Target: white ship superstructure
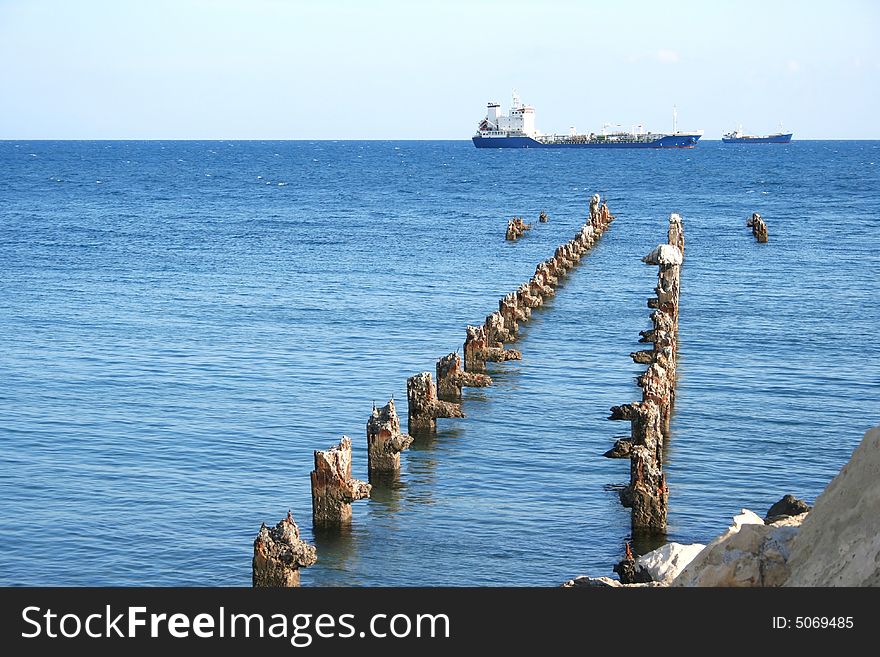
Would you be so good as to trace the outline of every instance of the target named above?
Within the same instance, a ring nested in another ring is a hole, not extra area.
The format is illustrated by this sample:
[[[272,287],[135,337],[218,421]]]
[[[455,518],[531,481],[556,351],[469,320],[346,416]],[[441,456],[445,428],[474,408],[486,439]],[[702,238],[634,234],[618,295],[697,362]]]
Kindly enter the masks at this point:
[[[509,116],[501,113],[501,107],[499,103],[491,102],[487,104],[487,116],[480,128],[480,132],[487,137],[496,136],[500,137],[515,136],[537,137],[539,133],[535,128],[535,111],[534,107],[522,103],[518,94],[514,91],[512,104]]]

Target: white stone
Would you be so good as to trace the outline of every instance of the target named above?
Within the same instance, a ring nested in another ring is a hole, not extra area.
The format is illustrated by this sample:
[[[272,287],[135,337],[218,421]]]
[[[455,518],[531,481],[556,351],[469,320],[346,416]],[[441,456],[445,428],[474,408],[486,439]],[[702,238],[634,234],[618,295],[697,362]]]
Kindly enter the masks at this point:
[[[753,512],[747,509],[742,509],[741,514],[734,516],[732,528],[738,528],[746,524],[765,524],[762,518]]]
[[[694,544],[686,545],[672,542],[639,557],[637,563],[648,571],[654,581],[663,583],[668,585],[706,546],[702,544]]]
[[[745,511],[734,518],[734,524],[723,534],[713,541],[691,561],[670,585],[678,587],[738,587],[781,586],[789,576],[788,562],[793,541],[807,513],[791,517],[767,526],[755,513]]]
[[[681,265],[683,261],[683,257],[681,251],[675,246],[667,244],[659,245],[641,260],[650,265],[660,265],[664,266]]]
[[[596,577],[580,576],[564,583],[562,587],[567,588],[590,587],[588,588],[621,587],[624,585],[619,581],[608,577]]]
[[[785,586],[880,586],[880,426],[868,431],[848,462],[815,502],[794,542],[789,565],[792,573]]]

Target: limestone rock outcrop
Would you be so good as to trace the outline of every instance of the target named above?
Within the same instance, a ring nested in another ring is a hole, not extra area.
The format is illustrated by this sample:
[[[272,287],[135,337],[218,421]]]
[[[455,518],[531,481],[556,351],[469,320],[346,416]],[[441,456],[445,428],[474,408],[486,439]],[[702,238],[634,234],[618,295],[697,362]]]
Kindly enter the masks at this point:
[[[807,515],[792,547],[789,565],[792,573],[785,586],[880,586],[880,426],[867,432],[849,461],[815,501],[814,508]]]
[[[794,538],[807,514],[789,517],[767,526],[756,514],[743,509],[743,514],[735,517],[733,525],[701,551],[673,581],[671,585],[677,587],[777,587],[783,585],[789,577],[790,572],[788,563]]]

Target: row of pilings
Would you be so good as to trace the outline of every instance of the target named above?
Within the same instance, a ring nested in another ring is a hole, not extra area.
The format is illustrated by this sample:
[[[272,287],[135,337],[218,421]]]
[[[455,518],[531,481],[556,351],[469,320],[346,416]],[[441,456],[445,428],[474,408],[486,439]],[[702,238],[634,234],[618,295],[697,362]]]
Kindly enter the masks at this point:
[[[553,295],[561,280],[577,266],[614,219],[604,201],[596,194],[590,199],[588,219],[573,238],[559,246],[551,257],[537,265],[533,276],[514,291],[499,299],[498,310],[487,315],[482,325],[466,327],[466,338],[463,346],[464,362],[456,351],[439,358],[435,366],[436,384],[429,370],[407,378],[408,433],[403,433],[393,399],[380,409],[374,405],[366,426],[369,477],[400,470],[400,454],[413,443],[412,435],[435,431],[438,418],[464,418],[461,401],[463,387],[486,387],[493,383],[486,371],[486,363],[521,359],[521,352],[504,346],[517,341],[521,324],[529,321],[533,310],[540,307]],[[344,435],[339,444],[328,449],[314,452],[315,467],[311,474],[313,528],[320,530],[334,530],[350,524],[352,516],[351,502],[369,497],[372,485],[352,477],[352,456],[351,439]],[[299,569],[316,563],[316,548],[301,539],[298,526],[290,512],[273,528],[262,525],[254,543],[252,583],[256,587],[289,587],[300,585]]]
[[[604,456],[630,459],[630,483],[619,492],[622,505],[631,509],[632,536],[661,535],[666,532],[668,491],[662,467],[664,442],[669,436],[670,418],[675,398],[678,317],[679,313],[680,275],[684,249],[684,236],[681,218],[677,213],[669,217],[668,242],[658,246],[642,259],[646,264],[658,266],[658,283],[655,289],[656,296],[648,299],[648,307],[653,309],[651,316],[653,328],[640,332],[640,342],[651,344],[651,349],[633,352],[631,356],[634,362],[648,365],[647,371],[636,379],[642,390],[642,401],[612,407],[609,419],[630,421],[631,425],[630,438],[618,440]]]

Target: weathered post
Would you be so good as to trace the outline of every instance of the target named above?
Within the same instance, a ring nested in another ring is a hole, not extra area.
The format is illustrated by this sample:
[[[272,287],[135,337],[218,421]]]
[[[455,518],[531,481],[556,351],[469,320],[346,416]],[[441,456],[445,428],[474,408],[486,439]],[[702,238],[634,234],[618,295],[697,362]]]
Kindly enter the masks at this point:
[[[413,438],[401,431],[399,419],[392,398],[381,410],[374,405],[366,426],[368,449],[368,472],[371,474],[379,472],[394,472],[400,470],[400,453],[411,445]]]
[[[515,216],[513,219],[508,221],[506,236],[506,240],[515,241],[520,237],[522,237],[526,231],[531,229],[531,224],[526,224],[521,216]]]
[[[520,235],[516,228],[514,221],[508,219],[508,223],[505,238],[508,241],[515,241]]]
[[[299,569],[313,565],[317,561],[316,547],[300,539],[299,529],[289,510],[287,516],[273,528],[269,528],[263,523],[255,540],[252,567],[252,587],[300,587],[300,576]]]
[[[599,209],[601,202],[601,198],[599,194],[595,193],[591,198],[589,204],[589,219],[591,224],[595,227],[598,221]]]
[[[659,405],[664,433],[668,435],[676,378],[676,362],[680,285],[680,271],[683,258],[681,251],[676,246],[665,244],[657,247],[642,260],[647,264],[659,266],[658,284],[655,289],[657,298],[657,308],[651,315],[653,326],[651,337],[654,346],[652,363],[640,382],[643,387],[643,399],[652,399]],[[671,219],[670,227],[674,226]],[[678,227],[680,232],[680,217]]]
[[[487,359],[488,343],[485,325],[475,326],[468,325],[466,328],[466,338],[463,349],[464,353],[465,369],[471,372],[481,372],[485,370],[485,363]]]
[[[640,342],[652,344],[652,349],[633,352],[629,354],[635,362],[648,365],[647,371],[637,379],[642,391],[642,401],[611,408],[611,420],[630,420],[631,434],[629,439],[618,439],[605,456],[613,458],[630,457],[630,484],[620,494],[622,504],[632,510],[632,526],[634,533],[651,535],[665,532],[667,520],[668,490],[662,468],[662,452],[665,439],[668,435],[671,412],[674,403],[680,286],[680,270],[683,260],[684,235],[680,215],[672,214],[669,219],[668,243],[659,245],[642,259],[646,264],[658,266],[658,283],[655,289],[656,298],[649,300],[648,306],[655,309],[651,316],[653,328],[640,332]]]
[[[497,311],[487,316],[484,326],[487,340],[487,348],[485,356],[485,361],[496,362],[503,362],[509,360],[521,360],[521,354],[517,350],[504,348],[504,343],[515,341],[515,336],[508,332],[505,326],[504,318],[500,312]]]
[[[639,404],[636,416],[632,422],[631,478],[629,487],[621,493],[622,502],[632,510],[632,529],[652,532],[665,532],[667,524],[668,491],[662,469],[662,448],[663,436],[660,424],[660,409],[654,402],[648,401]]]
[[[747,220],[746,225],[752,228],[753,235],[759,243],[766,243],[768,240],[768,230],[766,224],[759,213],[753,213],[751,217]]]
[[[609,210],[606,203],[601,201],[599,194],[594,194],[590,201],[589,210],[589,222],[598,232],[603,232],[614,219]]]
[[[344,435],[339,444],[327,450],[314,452],[315,468],[311,473],[313,523],[315,527],[326,528],[333,528],[350,524],[352,515],[351,502],[369,497],[371,485],[351,477],[352,462],[351,439]]]
[[[487,337],[487,342],[490,348],[499,345],[515,341],[515,336],[510,333],[506,325],[505,319],[501,312],[497,311],[487,316],[484,324]]]
[[[501,342],[512,342],[516,340],[519,329],[519,323],[523,318],[513,295],[508,295],[499,300],[499,313],[502,319],[504,332],[498,332],[502,337]]]
[[[459,404],[439,400],[430,372],[422,372],[411,377],[407,381],[408,407],[408,429],[410,433],[419,429],[435,430],[436,426],[436,418],[460,418],[465,417]]]
[[[534,295],[540,297],[542,301],[554,295],[555,293],[553,286],[557,283],[555,277],[552,284],[548,282],[549,274],[547,264],[542,262],[538,266],[535,273],[529,283],[530,292]]]
[[[503,331],[502,321],[499,313],[492,313],[484,325],[479,327],[467,326],[466,331],[466,340],[464,345],[465,365],[466,372],[485,372],[485,362],[501,362],[509,360],[521,360],[521,354],[517,350],[504,348],[497,334],[499,330]],[[492,341],[490,342],[490,333],[492,333]]]
[[[668,240],[668,244],[677,248],[684,255],[684,234],[681,217],[678,213],[672,213],[669,218]]]
[[[532,309],[539,307],[543,305],[543,298],[533,292],[530,284],[527,283],[520,285],[516,292],[518,304],[522,307]]]
[[[486,387],[492,384],[491,378],[487,375],[465,371],[462,366],[462,362],[457,353],[453,352],[437,360],[436,369],[438,397],[452,401],[460,401],[463,387]]]

